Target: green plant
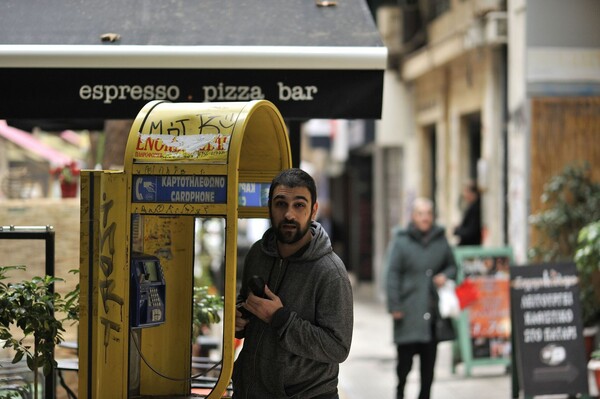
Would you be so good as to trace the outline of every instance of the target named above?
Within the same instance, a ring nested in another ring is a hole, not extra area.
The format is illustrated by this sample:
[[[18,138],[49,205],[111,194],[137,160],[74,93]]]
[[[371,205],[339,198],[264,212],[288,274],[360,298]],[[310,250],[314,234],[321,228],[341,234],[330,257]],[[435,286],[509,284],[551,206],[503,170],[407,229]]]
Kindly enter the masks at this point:
[[[54,346],[60,343],[63,339],[61,334],[64,330],[61,321],[54,316],[54,309],[62,306],[63,302],[59,294],[51,292],[51,286],[60,279],[48,276],[42,277],[34,277],[30,280],[7,284],[2,281],[6,279],[6,272],[13,270],[24,270],[25,266],[9,266],[0,268],[0,339],[5,340],[3,348],[11,348],[16,351],[12,363],[18,363],[25,357],[28,368],[34,372],[34,392],[36,399],[38,395],[38,368],[42,368],[44,375],[48,375],[56,365],[54,358]],[[23,334],[16,338],[11,329],[13,327],[19,328]],[[33,348],[30,342],[30,338],[33,338]]]
[[[193,313],[192,317],[193,335],[193,343],[198,336],[202,334],[203,327],[216,323],[221,322],[221,317],[219,312],[223,309],[223,298],[209,293],[209,288],[206,286],[195,286],[193,290]]]
[[[65,293],[64,301],[61,302],[60,310],[66,314],[64,321],[68,320],[73,321],[73,324],[79,321],[79,307],[80,287],[79,282],[74,289],[66,294]],[[73,269],[68,272],[74,274],[78,274],[80,270]]]
[[[580,231],[578,237],[578,248],[575,254],[575,260],[580,270],[590,274],[595,271],[600,271],[600,219],[583,227]]]
[[[575,260],[579,274],[580,288],[580,294],[582,309],[582,315],[584,326],[589,326],[597,324],[600,320],[600,299],[598,289],[595,285],[600,284],[600,219],[587,225],[580,230],[578,237],[578,247],[575,253]]]
[[[566,166],[560,174],[553,176],[545,186],[541,199],[545,209],[536,214],[530,216],[529,222],[539,232],[537,242],[529,251],[528,255],[530,259],[547,262],[554,261],[572,261],[577,245],[577,239],[580,230],[589,223],[600,219],[600,183],[592,181],[590,164],[586,162],[581,165],[574,164]]]

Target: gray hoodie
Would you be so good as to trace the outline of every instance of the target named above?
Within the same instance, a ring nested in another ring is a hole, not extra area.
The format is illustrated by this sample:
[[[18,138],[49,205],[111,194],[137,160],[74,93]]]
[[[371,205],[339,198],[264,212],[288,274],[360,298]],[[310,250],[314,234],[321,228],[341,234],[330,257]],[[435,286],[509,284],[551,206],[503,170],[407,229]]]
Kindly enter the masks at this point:
[[[242,335],[245,339],[242,351],[235,363],[233,377],[234,399],[247,399],[312,398],[319,395],[336,392],[338,381],[339,364],[345,360],[350,350],[353,327],[353,307],[352,290],[344,264],[332,250],[329,238],[320,224],[313,222],[311,226],[313,237],[308,245],[289,258],[283,259],[278,255],[275,235],[272,229],[267,230],[262,239],[252,246],[245,261],[240,299],[245,299],[248,294],[248,281],[254,274],[262,277],[273,292],[280,297],[284,307],[275,313],[269,325],[255,317],[251,318]]]

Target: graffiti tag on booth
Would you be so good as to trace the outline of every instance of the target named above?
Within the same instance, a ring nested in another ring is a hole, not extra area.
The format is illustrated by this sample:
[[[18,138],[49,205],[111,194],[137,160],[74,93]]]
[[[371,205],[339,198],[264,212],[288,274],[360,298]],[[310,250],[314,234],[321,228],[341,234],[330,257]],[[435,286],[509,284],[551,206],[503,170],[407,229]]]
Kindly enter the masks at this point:
[[[134,155],[135,160],[167,160],[196,159],[212,161],[226,161],[231,137],[238,116],[229,110],[216,106],[202,113],[173,117],[171,113],[161,112],[160,108],[153,112],[151,118],[145,122],[139,133]]]
[[[119,342],[120,338],[112,336],[112,332],[121,333],[122,327],[122,310],[125,303],[123,297],[118,294],[122,287],[116,287],[115,271],[116,273],[115,263],[117,223],[114,208],[115,203],[113,198],[108,197],[105,192],[102,197],[101,210],[100,265],[101,274],[98,283],[102,303],[100,307],[100,322],[103,327],[103,345],[105,349],[105,363],[107,360],[107,349],[110,343],[111,338]]]

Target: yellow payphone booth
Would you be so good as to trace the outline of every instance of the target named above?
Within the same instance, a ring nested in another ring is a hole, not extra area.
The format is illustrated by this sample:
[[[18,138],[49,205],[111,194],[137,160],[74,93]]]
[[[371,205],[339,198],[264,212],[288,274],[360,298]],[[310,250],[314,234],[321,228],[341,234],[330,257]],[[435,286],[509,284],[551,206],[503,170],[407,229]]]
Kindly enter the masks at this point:
[[[81,176],[81,233],[79,363],[79,398],[190,397],[194,227],[195,218],[220,217],[225,219],[225,258],[222,371],[208,398],[221,398],[229,383],[233,369],[236,283],[236,251],[238,218],[268,217],[267,200],[269,183],[280,170],[291,167],[290,147],[283,118],[272,103],[262,100],[240,103],[174,103],[155,101],[146,105],[135,119],[128,138],[123,171],[84,171]]]

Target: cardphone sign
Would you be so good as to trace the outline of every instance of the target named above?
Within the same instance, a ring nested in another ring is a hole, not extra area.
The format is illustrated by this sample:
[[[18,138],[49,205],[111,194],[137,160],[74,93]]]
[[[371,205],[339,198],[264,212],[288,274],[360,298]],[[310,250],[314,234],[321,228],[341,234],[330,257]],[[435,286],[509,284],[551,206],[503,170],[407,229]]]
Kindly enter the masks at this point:
[[[150,176],[138,175],[133,177],[132,203],[210,203],[219,204],[226,203],[226,192],[227,180],[225,176]],[[248,207],[262,207],[267,206],[270,183],[239,183],[238,205]]]
[[[519,266],[511,268],[511,298],[513,326],[517,352],[517,369],[526,397],[553,394],[588,394],[588,386],[579,297],[578,279],[575,265],[570,263]]]
[[[239,183],[239,190],[238,203],[240,206],[253,207],[263,207],[268,205],[268,196],[270,185],[270,183]]]
[[[226,176],[149,176],[139,175],[133,177],[132,202],[148,202],[152,203],[156,202],[173,203],[226,203],[226,196],[227,180]]]

